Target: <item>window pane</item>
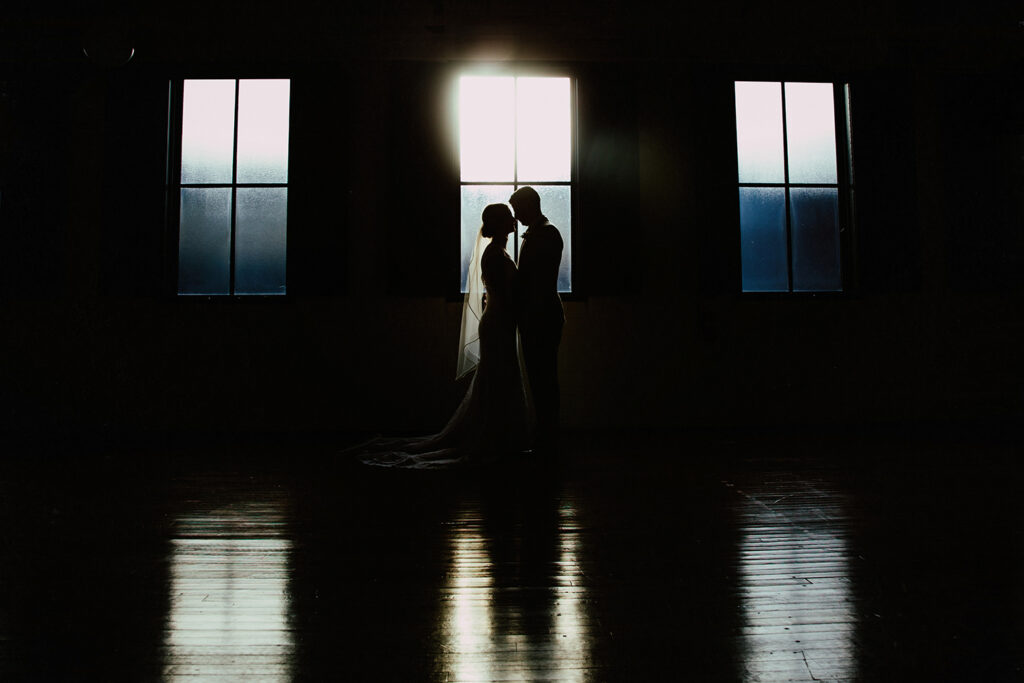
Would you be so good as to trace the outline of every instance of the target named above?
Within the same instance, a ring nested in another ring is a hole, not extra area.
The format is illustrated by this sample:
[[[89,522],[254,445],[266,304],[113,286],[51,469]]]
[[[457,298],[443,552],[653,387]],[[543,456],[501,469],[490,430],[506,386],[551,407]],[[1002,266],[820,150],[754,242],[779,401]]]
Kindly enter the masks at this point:
[[[570,257],[571,249],[571,189],[567,186],[543,186],[533,185],[540,197],[542,212],[559,231],[563,240],[563,248],[558,278],[558,292],[571,292],[572,278]]]
[[[512,77],[484,77],[467,76],[460,78],[459,102],[460,156],[461,180],[466,181],[512,181],[514,177],[514,81]]]
[[[835,136],[835,119],[832,83],[786,83],[786,122],[789,168],[789,183],[837,183]]]
[[[232,183],[232,162],[234,142],[235,80],[184,80],[183,98],[181,183]]]
[[[178,294],[228,294],[230,285],[230,236],[231,188],[185,188],[181,190],[180,205],[181,215],[179,241]]]
[[[740,183],[785,183],[784,171],[783,134],[781,96],[781,84],[777,82],[735,82],[738,168],[738,178]]]
[[[740,197],[740,213],[742,280],[743,291],[788,291],[787,256],[785,225],[785,190],[781,188],[756,188],[740,187],[739,191]]]
[[[831,188],[792,188],[790,194],[793,271],[793,291],[837,291],[841,289],[838,219],[838,190]]]
[[[235,273],[235,294],[285,294],[287,204],[288,188],[238,188],[236,201]]]
[[[570,86],[568,78],[517,78],[517,178],[520,183],[547,181],[569,181],[571,170],[571,129]]]
[[[482,213],[487,204],[500,203],[506,203],[515,188],[511,185],[461,186],[461,260],[460,291],[465,293],[468,274],[469,263],[482,221]],[[513,254],[510,236],[508,248],[510,254]]]
[[[243,80],[239,81],[237,183],[286,183],[288,178],[289,107],[290,95],[290,81],[286,79],[269,80]]]

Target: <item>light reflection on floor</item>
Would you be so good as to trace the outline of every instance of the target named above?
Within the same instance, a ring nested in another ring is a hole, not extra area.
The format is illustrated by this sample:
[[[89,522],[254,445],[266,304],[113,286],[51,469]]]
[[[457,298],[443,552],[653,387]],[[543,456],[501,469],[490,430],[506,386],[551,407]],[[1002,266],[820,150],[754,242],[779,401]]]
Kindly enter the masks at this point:
[[[292,542],[281,533],[286,519],[282,508],[274,502],[244,502],[210,510],[194,512],[177,517],[170,555],[170,607],[165,629],[163,674],[166,681],[181,677],[216,677],[220,680],[240,679],[257,672],[262,680],[291,681],[291,666],[294,642],[289,621],[288,577]]]
[[[565,503],[558,511],[558,530],[552,537],[555,559],[542,568],[551,581],[549,585],[533,585],[536,567],[523,567],[520,560],[512,567],[496,567],[490,542],[500,542],[481,533],[481,512],[474,507],[464,507],[452,526],[451,549],[452,564],[447,585],[443,588],[445,609],[441,619],[444,638],[442,661],[447,669],[447,680],[458,682],[525,680],[546,680],[578,683],[587,680],[587,667],[590,658],[586,617],[583,610],[586,594],[579,562],[579,536],[573,525],[574,510]],[[537,622],[549,625],[537,631]]]
[[[747,498],[741,513],[743,534],[739,546],[739,590],[743,620],[740,648],[747,680],[766,681],[842,681],[858,679],[858,664],[854,642],[857,620],[850,571],[850,556],[840,520],[843,516],[842,498],[833,492],[818,490],[780,497],[778,484],[764,497],[755,486],[739,492]]]

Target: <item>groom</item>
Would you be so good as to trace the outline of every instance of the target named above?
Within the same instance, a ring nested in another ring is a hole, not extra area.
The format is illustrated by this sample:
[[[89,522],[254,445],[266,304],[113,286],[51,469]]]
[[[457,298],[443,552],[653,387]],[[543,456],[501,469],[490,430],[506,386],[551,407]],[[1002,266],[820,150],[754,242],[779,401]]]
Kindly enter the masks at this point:
[[[524,234],[518,264],[523,300],[519,324],[526,370],[533,397],[537,420],[534,447],[535,454],[557,456],[558,429],[560,402],[557,369],[557,355],[564,322],[563,308],[557,290],[557,284],[563,246],[563,241],[559,232],[542,213],[539,194],[532,187],[524,186],[513,193],[509,200],[517,220],[528,228]]]

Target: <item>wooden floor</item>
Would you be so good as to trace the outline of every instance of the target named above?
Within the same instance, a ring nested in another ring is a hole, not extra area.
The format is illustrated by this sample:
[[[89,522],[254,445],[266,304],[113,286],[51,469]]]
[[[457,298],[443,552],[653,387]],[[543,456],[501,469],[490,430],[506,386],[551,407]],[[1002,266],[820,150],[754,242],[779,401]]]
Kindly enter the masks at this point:
[[[0,493],[0,680],[215,681],[1024,681],[1024,501],[1016,447],[912,438],[692,437],[619,437],[577,435],[568,439],[564,460],[555,468],[516,463],[477,473],[379,471],[340,464],[325,445],[146,447],[87,454],[21,452],[5,456]]]

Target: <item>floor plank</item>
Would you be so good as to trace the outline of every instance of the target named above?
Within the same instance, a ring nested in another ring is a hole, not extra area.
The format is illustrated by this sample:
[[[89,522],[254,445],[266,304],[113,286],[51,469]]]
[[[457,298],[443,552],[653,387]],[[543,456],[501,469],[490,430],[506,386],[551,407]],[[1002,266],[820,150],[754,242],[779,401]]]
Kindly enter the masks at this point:
[[[291,448],[265,448],[249,458],[196,448],[184,454],[122,452],[34,459],[30,453],[0,461],[0,680],[83,680],[147,680],[584,681],[686,680],[737,681],[1022,680],[1024,532],[1017,461],[999,445],[885,441],[818,443],[810,450],[797,438],[672,441],[579,437],[573,439],[560,466],[545,468],[516,463],[472,474],[365,471],[336,461],[328,447],[299,456]]]

